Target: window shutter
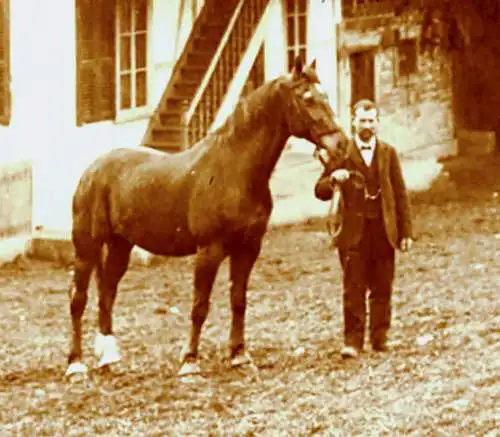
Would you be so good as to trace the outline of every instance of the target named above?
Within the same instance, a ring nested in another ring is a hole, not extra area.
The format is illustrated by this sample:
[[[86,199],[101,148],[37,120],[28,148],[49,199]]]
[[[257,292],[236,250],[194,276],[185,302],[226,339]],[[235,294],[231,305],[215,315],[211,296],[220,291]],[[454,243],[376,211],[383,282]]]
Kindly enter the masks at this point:
[[[77,125],[106,120],[112,120],[115,116],[115,18],[116,4],[114,0],[76,0],[77,31]]]
[[[10,123],[11,113],[10,76],[10,41],[9,10],[9,0],[0,0],[0,124],[7,125]]]

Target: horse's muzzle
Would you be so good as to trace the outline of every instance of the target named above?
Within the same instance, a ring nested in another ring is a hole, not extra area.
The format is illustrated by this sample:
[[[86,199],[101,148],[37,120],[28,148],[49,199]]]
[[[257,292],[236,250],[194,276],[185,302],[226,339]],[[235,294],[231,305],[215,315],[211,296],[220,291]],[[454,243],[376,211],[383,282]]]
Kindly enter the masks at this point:
[[[334,159],[339,158],[344,156],[345,152],[344,148],[345,144],[343,132],[339,131],[335,132],[331,133],[320,136],[317,148],[326,150],[330,159]]]

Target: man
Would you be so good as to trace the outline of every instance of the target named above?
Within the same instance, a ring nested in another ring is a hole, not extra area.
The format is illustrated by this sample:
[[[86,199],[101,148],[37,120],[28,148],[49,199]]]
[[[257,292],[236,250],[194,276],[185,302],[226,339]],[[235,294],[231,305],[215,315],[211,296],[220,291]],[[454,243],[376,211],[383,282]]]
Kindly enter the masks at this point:
[[[330,159],[315,186],[315,196],[323,201],[331,200],[334,183],[340,184],[344,203],[342,228],[336,240],[343,273],[344,346],[341,350],[342,358],[356,358],[364,345],[366,306],[366,294],[369,289],[369,329],[372,349],[380,352],[388,350],[387,339],[391,321],[391,298],[395,267],[395,250],[408,251],[412,244],[412,227],[408,197],[396,149],[377,138],[380,111],[371,100],[360,100],[353,108],[353,128],[354,138],[348,142],[346,156],[340,164],[334,165]],[[353,172],[363,174],[364,184],[360,184]]]

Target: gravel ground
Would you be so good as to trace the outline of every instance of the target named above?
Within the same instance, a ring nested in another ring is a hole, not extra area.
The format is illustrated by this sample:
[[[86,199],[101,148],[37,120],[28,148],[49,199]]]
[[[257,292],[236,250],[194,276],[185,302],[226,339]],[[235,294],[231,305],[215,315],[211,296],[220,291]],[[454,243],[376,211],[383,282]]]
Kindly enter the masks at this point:
[[[69,269],[52,264],[22,259],[0,269],[0,435],[32,436],[192,436],[316,435],[347,436],[409,435],[414,436],[497,436],[499,424],[500,378],[500,312],[498,303],[500,236],[500,183],[495,175],[500,167],[500,158],[457,159],[446,164],[448,176],[439,179],[430,192],[413,197],[417,241],[411,253],[399,255],[394,297],[393,350],[385,355],[366,350],[357,361],[343,362],[337,354],[341,345],[341,274],[336,254],[330,250],[322,219],[270,229],[251,279],[248,302],[247,343],[256,368],[229,369],[225,358],[230,319],[226,263],[222,267],[212,296],[212,307],[200,342],[204,376],[187,382],[176,378],[179,350],[188,332],[193,258],[167,259],[152,266],[131,268],[122,282],[115,309],[115,330],[125,359],[106,373],[92,372],[87,380],[71,384],[64,380],[69,324],[67,293]],[[93,288],[85,318],[85,360],[90,367],[96,362],[91,352],[96,316],[95,292]]]

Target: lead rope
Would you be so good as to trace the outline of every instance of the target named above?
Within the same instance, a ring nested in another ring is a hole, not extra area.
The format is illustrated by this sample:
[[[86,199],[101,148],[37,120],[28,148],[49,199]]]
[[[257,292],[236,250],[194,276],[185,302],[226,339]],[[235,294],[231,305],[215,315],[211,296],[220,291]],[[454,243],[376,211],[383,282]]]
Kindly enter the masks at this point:
[[[344,205],[342,192],[340,184],[332,182],[332,197],[326,219],[326,225],[327,231],[330,237],[330,242],[332,247],[336,247],[336,241],[338,236],[342,230],[343,222],[343,209]],[[322,152],[326,152],[322,149],[316,148],[312,156],[319,161],[326,168],[328,161],[328,157],[323,156]]]
[[[331,199],[326,220],[326,225],[328,233],[329,234],[332,247],[336,247],[338,237],[343,230],[344,218],[344,206],[345,208],[341,185],[338,183],[332,182],[332,199]],[[357,188],[363,188],[364,198],[366,200],[376,200],[380,195],[381,191],[380,187],[374,195],[370,194],[364,177],[360,172],[353,170],[355,171],[350,171],[350,179],[352,178],[354,184],[359,184]]]
[[[327,231],[330,237],[331,247],[336,247],[337,243],[337,239],[341,232],[343,228],[343,223],[344,215],[343,217],[344,204],[342,190],[339,183],[333,183],[333,192],[332,197],[328,211],[326,222]]]
[[[326,219],[326,226],[328,234],[329,234],[332,247],[336,247],[338,237],[342,231],[344,218],[344,201],[341,187],[339,183],[332,182],[332,197]],[[355,170],[350,170],[350,180],[352,177],[354,183],[359,184],[359,188],[363,187],[364,196],[365,200],[376,200],[380,195],[381,191],[380,187],[374,195],[370,194],[363,174]],[[316,148],[313,154],[314,158],[319,160],[326,169],[328,157],[324,157],[321,152],[325,151],[322,149]]]

